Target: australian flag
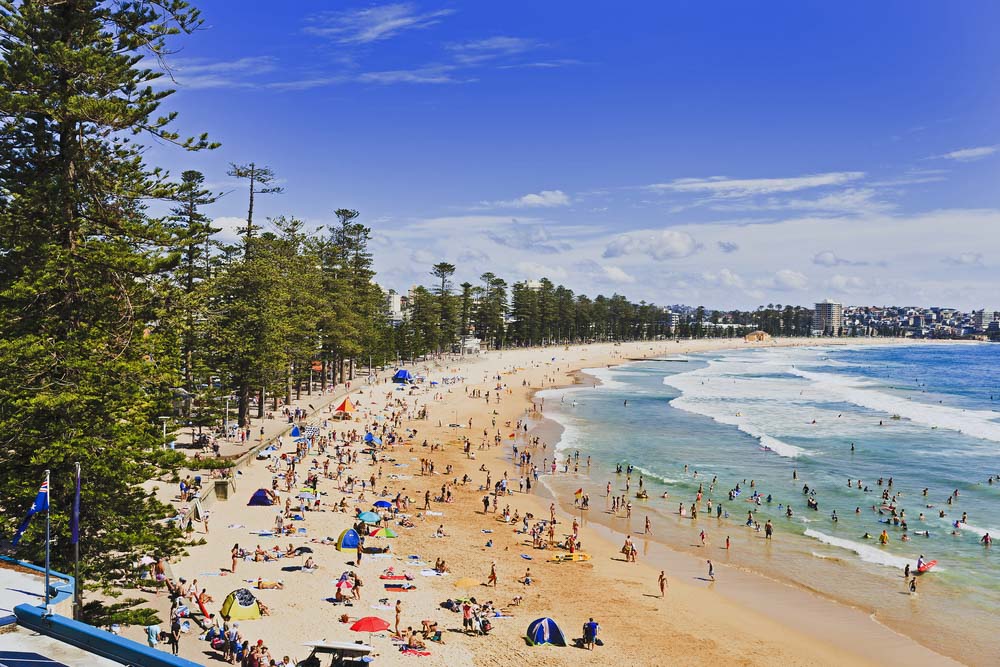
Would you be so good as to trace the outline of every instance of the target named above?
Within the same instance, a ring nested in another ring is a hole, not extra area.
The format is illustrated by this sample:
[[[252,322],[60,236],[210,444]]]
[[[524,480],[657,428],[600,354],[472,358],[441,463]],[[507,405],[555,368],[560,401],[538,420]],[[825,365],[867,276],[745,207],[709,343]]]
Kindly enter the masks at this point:
[[[13,546],[17,545],[27,528],[32,517],[39,512],[47,511],[49,508],[49,491],[48,482],[43,482],[37,495],[26,516],[19,526],[11,542]]]

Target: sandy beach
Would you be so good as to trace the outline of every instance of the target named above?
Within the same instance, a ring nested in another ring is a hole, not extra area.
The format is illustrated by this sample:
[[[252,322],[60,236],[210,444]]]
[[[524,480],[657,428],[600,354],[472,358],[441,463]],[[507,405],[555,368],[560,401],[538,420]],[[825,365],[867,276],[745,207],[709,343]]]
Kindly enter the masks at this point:
[[[375,491],[391,502],[398,492],[412,500],[405,511],[415,526],[409,529],[389,521],[398,539],[368,538],[368,547],[391,546],[390,554],[368,555],[356,566],[355,553],[310,540],[336,536],[354,523],[355,508],[369,511],[377,498],[370,488],[359,503],[360,485],[350,494],[340,491],[335,479],[319,480],[321,507],[293,524],[306,533],[280,539],[251,533],[273,528],[277,507],[248,507],[246,503],[257,488],[271,488],[273,474],[261,460],[240,468],[229,500],[204,502],[210,511],[209,532],[196,523],[196,535],[206,541],[169,566],[169,576],[197,582],[215,600],[206,606],[215,614],[229,591],[248,586],[270,610],[269,616],[240,623],[240,633],[253,644],[262,639],[274,659],[307,657],[303,642],[314,640],[368,641],[367,633],[352,633],[339,617],[379,616],[394,625],[393,604],[401,599],[400,629],[436,620],[444,643],[427,642],[428,657],[401,654],[386,631],[373,636],[377,664],[500,665],[523,663],[554,665],[605,664],[758,664],[828,665],[885,663],[948,664],[952,661],[875,622],[865,612],[727,564],[724,556],[714,557],[716,582],[708,580],[704,560],[634,535],[639,561],[629,564],[621,554],[622,535],[573,509],[573,497],[553,498],[542,483],[532,485],[530,493],[518,491],[522,471],[513,459],[512,446],[532,453],[532,463],[551,458],[558,427],[531,408],[534,391],[573,383],[581,369],[619,364],[628,360],[735,347],[835,344],[841,341],[786,339],[759,344],[719,340],[555,347],[487,353],[471,359],[444,359],[410,368],[428,379],[406,392],[396,391],[384,372],[373,386],[355,387],[350,396],[358,408],[352,421],[329,421],[329,407],[343,398],[344,389],[298,402],[314,406],[307,421],[342,444],[346,433],[390,425],[396,413],[396,434],[417,433],[382,452],[383,460],[372,466],[370,456],[359,455],[347,474],[363,479],[376,475]],[[532,549],[531,537],[499,518],[506,506],[517,515],[533,514],[532,524],[547,517],[555,502],[557,540],[570,533],[574,517],[582,520],[578,538],[589,562],[547,563],[553,551]],[[463,635],[461,614],[442,609],[441,602],[466,596],[492,601],[510,615],[495,619],[489,636]],[[235,543],[246,549],[309,546],[319,569],[311,573],[301,572],[302,557],[288,557],[269,562],[241,561],[231,574],[230,551]],[[551,616],[564,632],[570,647],[528,646],[523,637],[529,622]],[[356,571],[362,582],[360,600],[349,607],[331,604],[336,581],[344,571]],[[208,665],[222,658],[194,630],[182,637],[180,655]],[[498,498],[498,513],[482,511],[487,475],[493,484],[507,474],[513,493]],[[592,652],[571,646],[589,617],[600,623],[602,644]],[[379,574],[390,567],[413,575],[414,591],[386,592]],[[314,459],[321,466],[334,449],[332,443],[322,455],[315,446],[297,466],[301,488]],[[168,595],[148,596],[163,618],[168,617]],[[451,571],[443,576],[422,576],[441,557]],[[451,495],[451,502],[432,501],[429,513],[423,509],[425,493]],[[255,590],[256,579],[284,582],[281,590]],[[668,586],[662,599],[656,581],[660,570],[666,570]],[[852,339],[847,344],[892,344],[904,341]],[[142,642],[144,629],[131,626],[124,634]],[[485,585],[493,562],[498,575],[496,588]],[[592,512],[604,510],[604,496],[591,499]],[[434,472],[422,471],[421,460],[433,461]],[[642,516],[635,517],[631,528],[642,533]],[[471,444],[472,459],[462,452],[465,437]],[[430,384],[445,378],[465,378],[452,384]],[[517,421],[527,420],[528,430],[515,433]],[[457,588],[456,581],[469,578],[478,583]],[[295,453],[286,435],[281,452]],[[346,497],[347,513],[333,510]],[[164,498],[177,489],[159,485]],[[530,567],[531,585],[519,583]],[[413,419],[425,407],[427,419]],[[546,445],[529,445],[536,436]],[[282,506],[288,494],[279,489]],[[434,536],[441,525],[445,537]]]

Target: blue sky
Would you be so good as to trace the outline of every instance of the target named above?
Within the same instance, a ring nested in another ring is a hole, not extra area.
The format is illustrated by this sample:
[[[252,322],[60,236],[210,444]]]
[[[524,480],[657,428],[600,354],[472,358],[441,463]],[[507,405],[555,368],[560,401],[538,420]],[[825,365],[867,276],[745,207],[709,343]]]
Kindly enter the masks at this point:
[[[223,147],[196,156],[157,146],[149,157],[173,170],[200,169],[215,188],[229,193],[211,211],[230,235],[246,212],[245,193],[224,174],[229,161],[271,165],[283,182],[285,194],[259,199],[258,215],[295,215],[316,226],[331,222],[336,207],[357,208],[374,233],[379,280],[396,290],[427,280],[431,263],[455,262],[460,281],[490,270],[511,280],[545,276],[588,294],[620,292],[636,300],[743,308],[769,302],[807,304],[828,296],[848,302],[1000,307],[995,278],[1000,260],[1000,46],[1000,4],[989,2],[708,2],[619,3],[557,2],[421,2],[389,4],[201,2],[206,28],[178,40],[179,51],[168,59],[177,92],[166,104],[180,112],[179,129],[209,132]]]

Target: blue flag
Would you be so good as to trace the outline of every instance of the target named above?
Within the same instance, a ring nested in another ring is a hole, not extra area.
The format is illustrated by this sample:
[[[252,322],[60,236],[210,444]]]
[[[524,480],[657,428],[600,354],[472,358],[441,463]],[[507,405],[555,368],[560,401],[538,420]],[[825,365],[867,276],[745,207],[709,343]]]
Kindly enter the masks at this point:
[[[12,541],[12,545],[16,546],[26,530],[32,517],[37,513],[49,510],[49,494],[48,481],[42,483],[40,490],[29,510],[26,516],[19,526]]]
[[[77,464],[76,474],[75,493],[72,511],[71,528],[71,544],[77,544],[79,540],[80,514],[81,480],[79,464]]]

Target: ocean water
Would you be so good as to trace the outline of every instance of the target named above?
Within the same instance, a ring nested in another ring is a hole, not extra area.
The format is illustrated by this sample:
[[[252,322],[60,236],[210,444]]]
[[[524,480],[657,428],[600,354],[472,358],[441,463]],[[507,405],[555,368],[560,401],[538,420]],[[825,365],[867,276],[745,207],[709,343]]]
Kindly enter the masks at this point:
[[[702,513],[709,498],[730,516],[716,523],[713,506],[711,530],[743,537],[750,545],[735,557],[737,564],[870,610],[881,621],[942,652],[971,663],[1000,648],[989,621],[1000,609],[1000,543],[989,550],[979,541],[986,532],[1000,539],[1000,477],[991,486],[987,479],[1000,476],[1000,345],[936,345],[784,348],[722,351],[587,371],[601,383],[543,392],[545,414],[564,426],[558,449],[560,461],[579,451],[581,466],[549,481],[556,494],[583,483],[600,506],[609,480],[618,495],[625,493],[625,475],[614,475],[615,465],[634,466],[628,494],[640,513],[651,516],[655,534],[673,547],[687,548],[694,526],[678,517],[678,504],[688,508],[703,487]],[[931,573],[920,578],[919,608],[902,595],[902,569],[922,556],[939,562]],[[775,549],[761,550],[746,522],[748,510],[761,525],[770,518],[781,540]],[[888,489],[897,511],[904,509],[908,530],[892,524],[881,493]],[[651,499],[635,500],[640,474]],[[807,509],[807,484],[819,510]],[[883,547],[876,538],[885,529],[891,539]],[[727,494],[739,484],[741,492],[731,501]],[[754,491],[763,496],[759,504],[750,500]]]

